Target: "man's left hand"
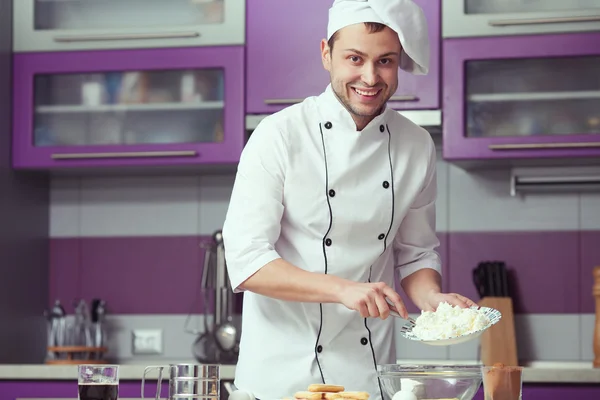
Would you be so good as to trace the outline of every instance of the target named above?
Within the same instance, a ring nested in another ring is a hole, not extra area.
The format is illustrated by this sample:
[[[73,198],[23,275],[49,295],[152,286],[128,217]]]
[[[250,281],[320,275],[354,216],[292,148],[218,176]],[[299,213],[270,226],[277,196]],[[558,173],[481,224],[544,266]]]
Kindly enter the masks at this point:
[[[435,311],[441,302],[446,302],[454,306],[458,306],[461,308],[465,308],[474,306],[479,307],[476,303],[468,298],[459,294],[453,293],[443,293],[432,291],[426,296],[425,301],[423,307],[423,311]]]

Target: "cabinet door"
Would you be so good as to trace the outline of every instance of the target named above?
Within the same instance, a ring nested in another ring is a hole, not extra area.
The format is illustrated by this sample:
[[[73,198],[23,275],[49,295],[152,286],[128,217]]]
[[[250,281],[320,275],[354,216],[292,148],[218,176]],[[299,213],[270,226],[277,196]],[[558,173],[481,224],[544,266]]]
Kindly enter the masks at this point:
[[[488,36],[495,36],[566,32],[600,31],[600,2],[596,0],[452,0],[443,0],[443,37]]]
[[[443,112],[444,158],[451,160],[495,158],[534,158],[599,156],[600,152],[600,43],[600,33],[465,39],[449,39],[444,42],[444,67]]]
[[[329,8],[333,2],[320,0],[294,0],[290,1],[270,0],[248,0],[247,77],[247,114],[269,114],[296,103],[303,101],[306,97],[319,95],[329,83],[329,75],[322,65],[320,53],[320,41],[326,38]],[[413,76],[403,71],[399,71],[399,85],[397,91],[390,101],[390,106],[399,110],[424,109],[439,109],[439,69],[440,5],[439,0],[415,0],[423,9],[429,24],[429,34],[431,42],[431,66],[429,74],[425,76]]]
[[[210,48],[80,52],[16,54],[14,58],[14,133],[13,164],[18,168],[78,167],[108,165],[157,165],[180,164],[232,163],[237,162],[244,142],[243,85],[243,47],[212,47]]]
[[[14,28],[14,52],[134,48],[227,45],[244,45],[245,29],[245,0],[13,0]]]

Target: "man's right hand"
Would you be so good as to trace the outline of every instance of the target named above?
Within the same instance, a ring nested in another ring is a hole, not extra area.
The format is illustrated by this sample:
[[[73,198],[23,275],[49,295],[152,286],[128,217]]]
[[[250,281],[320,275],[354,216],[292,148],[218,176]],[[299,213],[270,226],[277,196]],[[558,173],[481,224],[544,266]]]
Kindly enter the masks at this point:
[[[408,313],[404,304],[400,296],[395,290],[384,283],[380,282],[374,283],[364,283],[350,282],[339,293],[339,302],[348,308],[357,311],[365,318],[370,317],[386,319],[389,315],[391,310],[397,311],[403,319],[408,319]]]

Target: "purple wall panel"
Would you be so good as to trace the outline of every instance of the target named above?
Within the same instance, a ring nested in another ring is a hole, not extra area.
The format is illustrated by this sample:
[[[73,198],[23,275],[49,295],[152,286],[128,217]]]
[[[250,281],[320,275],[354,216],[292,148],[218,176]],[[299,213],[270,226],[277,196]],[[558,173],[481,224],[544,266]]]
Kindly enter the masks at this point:
[[[203,251],[199,246],[199,237],[156,237],[116,238],[96,238],[83,240],[81,246],[82,259],[81,270],[81,291],[87,300],[98,297],[106,299],[110,312],[123,314],[151,312],[156,314],[167,313],[187,313],[194,302],[196,290],[200,281]],[[195,307],[194,311],[198,312],[200,307]]]
[[[89,302],[94,298],[101,298],[107,301],[109,314],[186,314],[191,311],[199,313],[204,311],[202,297],[198,291],[204,259],[204,251],[199,244],[211,238],[203,236],[171,236],[169,237],[113,237],[57,238],[51,240],[50,263],[50,305],[56,298],[62,301],[67,312],[72,314],[74,300],[82,298]],[[235,295],[234,313],[241,312],[242,295]]]
[[[592,273],[594,266],[600,266],[600,231],[583,231],[580,233],[581,243],[581,274],[579,283],[581,304],[580,313],[595,313],[595,300],[592,294],[593,278]]]
[[[55,238],[50,241],[49,284],[49,304],[53,304],[56,299],[60,300],[64,307],[67,313],[73,313],[74,309],[73,304],[73,300],[81,297],[81,279],[80,275],[81,255],[81,242],[86,239],[72,238]]]
[[[199,284],[204,250],[199,247],[202,237],[189,236],[181,237],[172,237],[128,237],[53,239],[50,256],[51,284],[51,301],[58,297],[68,308],[67,312],[73,312],[72,302],[81,296],[88,301],[96,297],[106,299],[110,313],[133,314],[188,313],[195,301],[196,291]],[[202,304],[197,302],[192,311],[198,312]]]
[[[478,299],[472,278],[472,270],[479,262],[487,260],[498,260],[505,261],[511,273],[512,296],[514,301],[514,309],[516,313],[579,313],[579,232],[504,232],[491,233],[480,232],[476,233],[451,233],[449,241],[450,291],[461,293],[471,298]]]
[[[201,301],[196,298],[203,260],[203,251],[198,244],[208,237],[176,236],[172,237],[129,237],[52,239],[50,254],[50,303],[58,297],[71,313],[73,300],[82,296],[87,300],[97,297],[107,299],[111,313],[134,314],[187,313],[194,304],[193,312],[201,312]],[[443,291],[457,292],[478,300],[472,280],[471,270],[482,260],[501,260],[507,262],[512,278],[514,304],[516,313],[564,313],[595,312],[591,292],[591,269],[600,263],[600,232],[496,232],[460,233],[439,233],[444,278]],[[410,313],[420,311],[401,292]],[[237,295],[236,308],[239,313],[242,296]]]

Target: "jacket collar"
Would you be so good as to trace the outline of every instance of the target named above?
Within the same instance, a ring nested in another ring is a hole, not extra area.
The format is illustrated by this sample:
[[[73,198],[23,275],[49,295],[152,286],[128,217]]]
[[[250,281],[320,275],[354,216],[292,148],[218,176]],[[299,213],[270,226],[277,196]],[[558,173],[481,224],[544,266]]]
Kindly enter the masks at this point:
[[[317,104],[322,124],[329,123],[337,128],[342,128],[348,130],[356,131],[356,125],[350,113],[341,102],[329,84],[323,93],[317,97]],[[394,111],[389,108],[386,103],[382,112],[366,125],[362,132],[370,131],[376,129],[379,131],[381,125],[385,125],[390,118],[390,113]]]

